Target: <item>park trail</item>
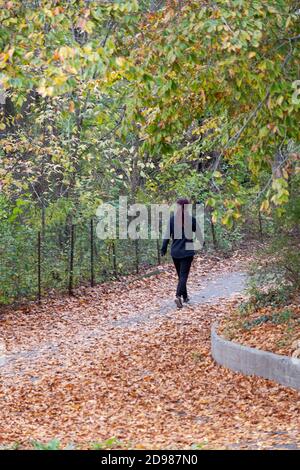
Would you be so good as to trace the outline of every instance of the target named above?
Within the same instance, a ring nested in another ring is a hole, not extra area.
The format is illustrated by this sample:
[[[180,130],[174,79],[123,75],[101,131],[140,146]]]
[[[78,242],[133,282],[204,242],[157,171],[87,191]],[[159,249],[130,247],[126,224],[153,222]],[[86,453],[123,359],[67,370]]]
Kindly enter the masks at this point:
[[[114,436],[119,447],[144,449],[187,449],[192,448],[215,449],[296,449],[300,448],[299,393],[263,379],[243,376],[216,365],[210,355],[210,330],[213,323],[236,307],[245,294],[246,273],[250,258],[238,251],[231,258],[225,259],[214,256],[199,256],[194,261],[189,282],[189,290],[192,302],[179,311],[174,306],[174,289],[177,280],[173,267],[167,264],[145,272],[91,288],[80,287],[72,298],[62,296],[43,300],[41,305],[31,304],[4,312],[0,320],[0,336],[2,347],[0,354],[0,445],[4,446],[18,442],[22,448],[29,448],[33,440],[45,442],[57,437],[64,446],[71,443],[80,448],[88,448],[92,442],[101,442]]]

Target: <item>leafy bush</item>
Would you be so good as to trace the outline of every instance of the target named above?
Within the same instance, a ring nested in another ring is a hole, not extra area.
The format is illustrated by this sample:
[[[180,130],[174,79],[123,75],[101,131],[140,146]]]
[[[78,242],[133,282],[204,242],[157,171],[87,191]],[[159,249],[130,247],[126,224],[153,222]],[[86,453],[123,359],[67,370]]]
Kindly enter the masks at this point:
[[[248,300],[241,303],[238,308],[239,312],[242,316],[247,316],[249,313],[257,311],[261,308],[269,306],[278,307],[284,305],[288,302],[290,298],[292,293],[290,289],[286,287],[280,287],[277,289],[272,288],[266,291],[253,287],[248,290],[250,297]]]
[[[265,323],[270,322],[274,324],[278,324],[289,323],[293,316],[293,312],[287,309],[286,309],[281,312],[276,313],[272,315],[263,315],[257,318],[250,321],[247,321],[243,323],[243,328],[247,330]]]
[[[277,285],[288,286],[295,291],[300,289],[300,195],[299,191],[300,183],[300,175],[291,178],[289,190],[293,197],[291,197],[283,209],[284,213],[279,216],[275,210],[274,212],[272,238],[271,242],[262,252],[265,262],[257,273],[263,281],[263,275],[266,281],[270,278]]]

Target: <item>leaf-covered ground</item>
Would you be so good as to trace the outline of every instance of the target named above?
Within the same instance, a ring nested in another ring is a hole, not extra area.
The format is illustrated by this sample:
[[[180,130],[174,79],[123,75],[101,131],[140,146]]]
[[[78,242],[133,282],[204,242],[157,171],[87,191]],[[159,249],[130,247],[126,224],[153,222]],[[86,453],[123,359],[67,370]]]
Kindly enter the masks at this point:
[[[128,277],[114,283],[78,290],[74,298],[61,297],[47,300],[41,306],[33,305],[2,313],[0,324],[0,336],[6,347],[5,356],[0,363],[1,382],[0,391],[0,444],[7,445],[18,442],[22,448],[30,448],[33,440],[46,442],[57,437],[63,445],[73,443],[80,448],[88,448],[93,444],[115,436],[119,446],[133,448],[190,448],[195,445],[204,448],[297,448],[300,444],[299,393],[264,379],[244,377],[216,365],[210,356],[210,329],[212,322],[225,315],[236,306],[240,296],[235,294],[240,288],[235,274],[244,270],[248,263],[246,258],[238,253],[228,261],[215,258],[198,258],[194,264],[189,284],[195,302],[179,311],[173,307],[172,299],[176,279],[173,268],[167,265],[161,266],[161,274],[145,277]],[[237,289],[232,288],[233,279],[237,285]]]
[[[232,315],[227,319],[225,319],[220,329],[224,336],[239,343],[271,352],[283,355],[292,356],[299,347],[300,341],[300,308],[299,304],[290,303],[288,306],[275,308],[270,306],[259,309],[246,315],[241,315],[237,310],[232,312]]]

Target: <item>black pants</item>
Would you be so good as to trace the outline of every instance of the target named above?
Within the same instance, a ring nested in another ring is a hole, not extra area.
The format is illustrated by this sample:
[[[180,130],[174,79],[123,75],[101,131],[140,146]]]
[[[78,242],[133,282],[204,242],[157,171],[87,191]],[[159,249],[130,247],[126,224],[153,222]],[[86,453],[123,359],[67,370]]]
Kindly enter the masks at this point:
[[[173,258],[174,265],[175,265],[179,280],[178,283],[176,294],[178,296],[183,296],[183,298],[187,298],[187,282],[191,265],[193,260],[193,256],[187,256],[189,257],[179,258]]]

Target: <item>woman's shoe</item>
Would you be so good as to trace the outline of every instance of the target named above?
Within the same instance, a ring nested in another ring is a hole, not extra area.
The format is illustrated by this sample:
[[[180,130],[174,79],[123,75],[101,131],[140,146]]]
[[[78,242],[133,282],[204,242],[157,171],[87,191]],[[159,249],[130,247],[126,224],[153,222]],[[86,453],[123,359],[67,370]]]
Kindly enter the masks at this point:
[[[175,301],[175,303],[178,309],[181,309],[183,307],[181,298],[180,296],[176,296]]]
[[[189,303],[190,302],[190,298],[187,296],[188,297],[184,297],[183,300],[184,303]]]

